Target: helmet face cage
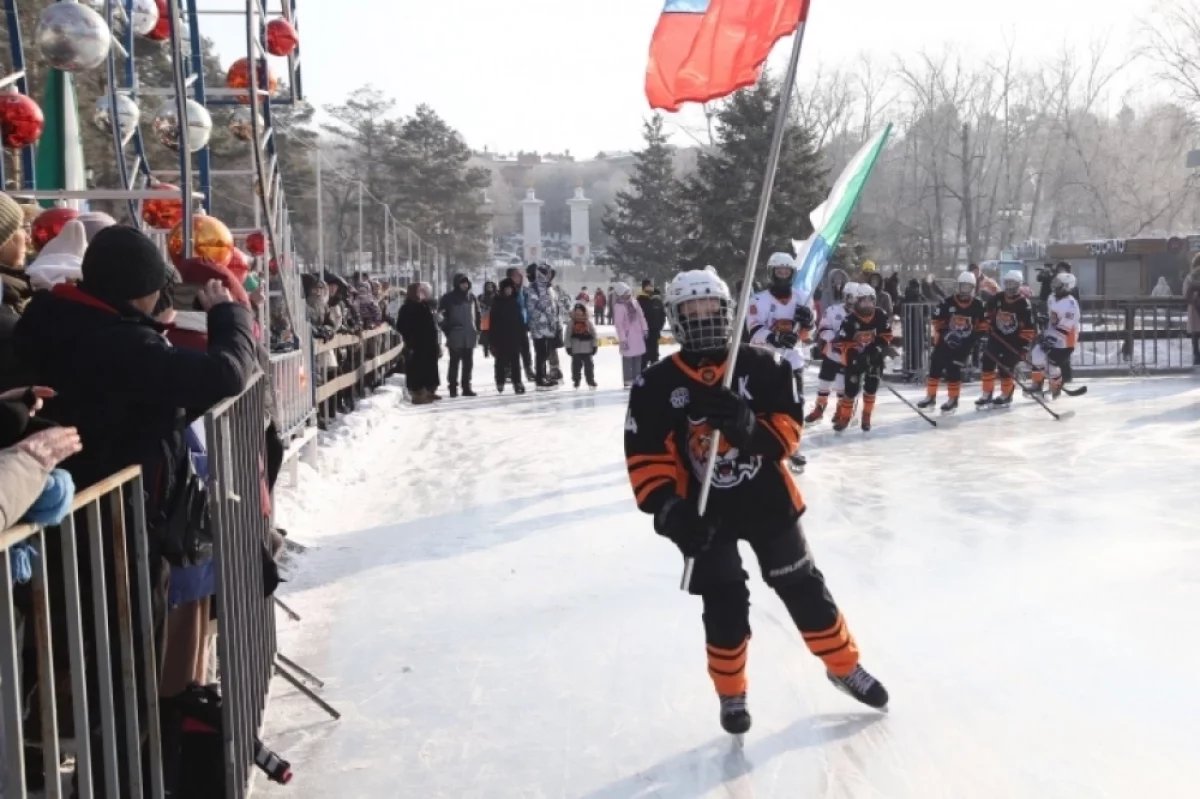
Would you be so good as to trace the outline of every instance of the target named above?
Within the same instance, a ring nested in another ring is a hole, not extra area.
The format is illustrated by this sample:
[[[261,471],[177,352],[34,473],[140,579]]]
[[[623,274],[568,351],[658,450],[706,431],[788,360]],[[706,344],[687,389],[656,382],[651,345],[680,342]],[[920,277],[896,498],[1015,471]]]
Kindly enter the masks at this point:
[[[876,299],[873,293],[863,293],[856,297],[854,304],[854,309],[856,313],[863,314],[873,313],[875,309],[875,305]]]
[[[849,282],[843,288],[843,300],[846,308],[851,310],[854,306],[858,295],[858,283]]]
[[[969,297],[974,295],[976,287],[973,283],[967,282],[958,282],[956,287],[957,293],[960,297]]]
[[[727,349],[732,337],[734,318],[733,301],[717,295],[684,296],[669,306],[668,313],[675,338],[683,350],[701,352]]]
[[[1075,284],[1074,276],[1067,273],[1061,273],[1053,278],[1051,286],[1056,293],[1063,295],[1068,294],[1074,288]]]

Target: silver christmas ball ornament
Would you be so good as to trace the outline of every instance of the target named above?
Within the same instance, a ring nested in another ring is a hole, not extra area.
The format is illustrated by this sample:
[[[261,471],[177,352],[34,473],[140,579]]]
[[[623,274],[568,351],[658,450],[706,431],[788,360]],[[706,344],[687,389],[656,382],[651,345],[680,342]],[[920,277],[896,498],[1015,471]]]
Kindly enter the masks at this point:
[[[231,118],[228,129],[231,134],[237,139],[244,142],[252,142],[254,137],[254,129],[251,115],[257,113],[249,107],[242,107],[235,110]],[[261,115],[257,115],[260,128],[264,125]]]
[[[157,25],[160,17],[157,3],[153,0],[133,0],[131,17],[133,32],[139,36],[145,36],[153,31]]]
[[[117,94],[117,119],[120,137],[122,144],[127,144],[137,130],[137,126],[140,120],[140,110],[136,102],[126,94]],[[95,109],[92,120],[96,127],[105,132],[111,131],[112,121],[112,109],[109,95],[105,94],[97,99]]]
[[[188,130],[188,144],[190,152],[196,152],[202,149],[208,144],[212,131],[212,120],[208,111],[196,101],[189,99],[186,102]],[[162,105],[156,114],[152,125],[155,135],[164,146],[176,151],[180,149],[180,129],[176,101],[172,97]]]
[[[95,68],[104,63],[110,51],[112,40],[111,32],[101,15],[91,8],[76,2],[54,2],[42,12],[35,34],[36,42],[39,50],[50,66],[63,71],[73,72]]]

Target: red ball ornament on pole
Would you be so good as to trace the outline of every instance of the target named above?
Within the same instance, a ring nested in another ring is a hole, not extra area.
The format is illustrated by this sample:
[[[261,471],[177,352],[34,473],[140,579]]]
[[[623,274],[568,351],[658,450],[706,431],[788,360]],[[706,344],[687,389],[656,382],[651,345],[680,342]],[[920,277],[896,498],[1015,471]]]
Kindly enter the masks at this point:
[[[234,89],[250,89],[250,71],[249,60],[243,57],[235,61],[230,67],[227,73],[226,82],[228,87]],[[259,91],[265,90],[274,95],[278,87],[278,80],[271,71],[265,59],[257,59],[257,87]],[[248,95],[237,96],[238,102],[249,103],[250,99]]]
[[[44,128],[44,118],[42,110],[32,98],[16,92],[2,92],[0,96],[0,136],[5,147],[20,148],[33,144],[38,140]]]
[[[193,257],[208,260],[222,267],[227,267],[232,259],[235,248],[232,235],[227,226],[216,218],[204,215],[193,216],[192,253],[183,254],[183,225],[182,221],[173,228],[168,236],[168,252],[172,260],[177,266],[189,257]]]
[[[31,242],[34,248],[40,251],[47,244],[57,236],[68,222],[78,218],[80,212],[71,208],[52,208],[44,211],[35,218],[31,226]]]
[[[148,199],[143,202],[142,216],[145,223],[154,229],[172,229],[183,219],[183,204],[180,189],[176,186],[165,183],[159,183],[153,186],[154,191],[161,191],[164,195],[164,199]]]
[[[266,251],[266,237],[262,231],[254,231],[247,235],[246,240],[246,248],[250,255],[257,257],[264,255]]]
[[[266,27],[266,46],[267,52],[274,56],[284,57],[290,54],[298,45],[298,34],[294,27],[287,19],[277,18],[270,21]]]
[[[160,42],[166,42],[170,37],[170,16],[168,0],[156,0],[156,4],[158,12],[158,20],[155,26],[149,33],[145,34],[145,38],[151,41]]]

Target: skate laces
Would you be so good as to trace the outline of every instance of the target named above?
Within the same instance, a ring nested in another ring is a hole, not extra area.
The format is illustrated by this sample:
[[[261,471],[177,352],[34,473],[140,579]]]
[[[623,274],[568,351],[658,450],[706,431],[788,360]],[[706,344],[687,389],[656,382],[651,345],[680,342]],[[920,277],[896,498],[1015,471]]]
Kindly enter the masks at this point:
[[[726,713],[746,712],[747,708],[747,699],[745,694],[733,696],[720,696],[721,701],[722,711]]]
[[[877,682],[874,677],[860,666],[856,666],[854,670],[842,680],[851,688],[860,694],[864,694],[870,691]]]

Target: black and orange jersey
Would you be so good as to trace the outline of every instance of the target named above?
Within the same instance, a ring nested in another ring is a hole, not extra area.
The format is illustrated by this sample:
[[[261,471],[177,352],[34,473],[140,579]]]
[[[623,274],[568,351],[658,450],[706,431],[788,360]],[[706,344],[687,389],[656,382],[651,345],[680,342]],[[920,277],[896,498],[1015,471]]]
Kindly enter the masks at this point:
[[[992,333],[1017,349],[1023,349],[1033,342],[1037,330],[1033,306],[1030,300],[1019,295],[1011,299],[1002,292],[991,297],[985,307],[985,317]]]
[[[775,353],[758,347],[742,346],[737,359],[732,390],[739,394],[757,415],[758,425],[749,446],[740,451],[721,437],[709,497],[709,509],[731,525],[756,524],[782,525],[792,522],[804,509],[803,501],[784,460],[795,451],[800,441],[803,407],[789,363],[781,361]],[[692,394],[720,387],[724,374],[725,364],[690,366],[679,353],[643,371],[631,387],[624,437],[628,474],[639,509],[654,515],[673,494],[698,500],[713,430],[704,418],[690,412]]]
[[[944,343],[952,349],[958,349],[973,342],[978,335],[985,334],[988,329],[983,301],[976,297],[963,301],[953,294],[943,300],[932,317],[933,343],[937,345]]]
[[[870,317],[864,318],[856,312],[847,313],[831,345],[844,364],[849,364],[867,347],[877,343],[880,348],[890,346],[893,338],[889,316],[883,310],[876,308]]]

